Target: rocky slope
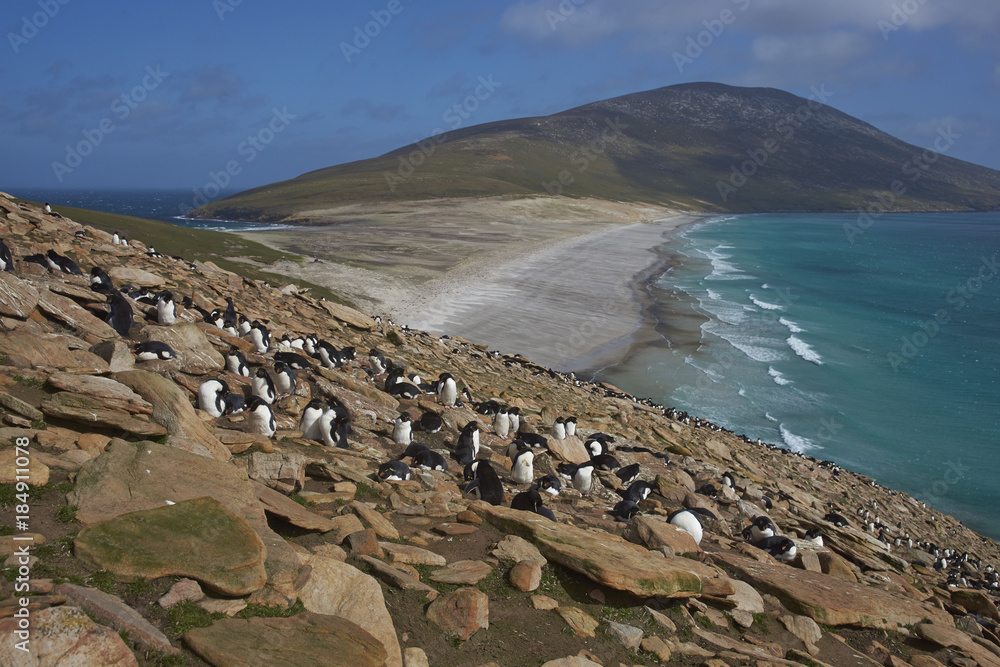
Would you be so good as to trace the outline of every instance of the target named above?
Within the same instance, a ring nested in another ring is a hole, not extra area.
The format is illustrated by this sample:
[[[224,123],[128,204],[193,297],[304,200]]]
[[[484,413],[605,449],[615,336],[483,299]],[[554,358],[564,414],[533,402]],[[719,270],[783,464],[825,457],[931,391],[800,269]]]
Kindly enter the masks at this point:
[[[401,329],[289,285],[277,288],[200,263],[154,256],[139,241],[114,246],[108,234],[0,197],[0,235],[13,252],[15,272],[0,272],[0,491],[6,581],[0,594],[1,664],[210,665],[621,665],[666,663],[686,665],[1000,665],[997,600],[990,570],[1000,559],[997,545],[917,501],[828,463],[750,442],[704,422],[640,401],[610,386],[591,384],[457,340]],[[585,461],[585,437],[599,430],[615,437],[611,452],[624,465],[636,463],[654,491],[627,523],[611,517],[620,478],[602,470],[589,497],[568,487],[544,502],[556,519],[508,508],[512,497],[528,487],[512,481],[505,439],[468,404],[446,409],[433,394],[404,399],[389,394],[364,353],[372,347],[427,379],[448,371],[478,400],[519,407],[528,430],[546,434],[558,416],[576,415],[579,432],[535,451],[534,478],[553,472],[559,463]],[[208,378],[223,378],[232,392],[249,396],[251,379],[226,371],[224,355],[235,345],[251,365],[272,372],[279,337],[315,333],[338,349],[355,347],[359,358],[333,369],[312,360],[298,373],[298,389],[274,403],[275,436],[250,433],[248,413],[214,418],[197,408],[197,390]],[[132,301],[136,319],[126,339],[104,322],[105,297],[89,289],[87,277],[54,272],[23,258],[52,249],[87,269],[100,265],[115,281],[194,298],[172,326],[156,325],[155,308]],[[379,481],[377,469],[405,449],[392,440],[393,422],[404,412],[417,421],[427,410],[441,414],[445,426],[437,433],[415,432],[415,439],[444,455],[448,470],[414,470],[410,481]],[[477,419],[483,426],[481,457],[493,462],[507,494],[501,507],[463,497],[462,469],[450,456],[462,427]],[[347,448],[332,448],[302,437],[299,420],[310,399],[331,397],[347,406],[353,422]],[[268,326],[274,342],[268,352],[203,320],[194,307],[225,309],[227,296],[245,316]],[[740,537],[746,525],[765,514],[798,546],[793,562],[780,562]],[[701,544],[664,520],[681,506],[708,510]],[[163,341],[177,352],[173,360],[137,361],[132,348],[140,341]],[[958,553],[939,572],[926,544]],[[19,620],[30,618],[30,652],[17,650]],[[822,530],[822,548],[801,539],[810,527]],[[14,485],[24,457],[30,458],[27,486]],[[844,528],[823,519],[831,509],[847,518]],[[31,559],[18,555],[27,535]]]
[[[191,217],[323,224],[348,219],[357,204],[376,206],[387,212],[397,212],[399,204],[447,198],[483,200],[484,209],[499,197],[542,197],[567,203],[581,198],[651,204],[695,212],[865,211],[996,210],[1000,205],[1000,172],[948,157],[960,135],[944,125],[929,139],[931,151],[906,143],[836,109],[837,91],[817,87],[808,99],[772,88],[743,88],[714,83],[688,83],[608,99],[547,116],[505,120],[444,132],[377,157],[309,172],[292,179],[248,190],[191,211]]]

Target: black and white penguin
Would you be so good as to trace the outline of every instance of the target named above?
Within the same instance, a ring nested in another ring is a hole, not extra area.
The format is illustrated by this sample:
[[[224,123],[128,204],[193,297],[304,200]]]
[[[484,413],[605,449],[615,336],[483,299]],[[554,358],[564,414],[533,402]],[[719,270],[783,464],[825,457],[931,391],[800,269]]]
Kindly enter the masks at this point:
[[[675,511],[668,516],[668,522],[690,534],[695,541],[699,546],[703,535],[703,528],[698,513],[688,509],[683,509]]]
[[[229,415],[241,413],[246,409],[246,399],[240,394],[234,393],[230,393],[223,396],[223,401],[225,406],[223,411],[223,415]]]
[[[650,483],[639,480],[632,483],[628,488],[623,491],[619,491],[624,500],[631,500],[638,503],[646,499],[651,493],[653,488]]]
[[[537,448],[548,449],[548,442],[547,438],[539,434],[526,432],[522,431],[518,431],[516,435],[516,439],[523,441],[533,448]]]
[[[527,491],[515,495],[511,502],[511,508],[516,510],[533,512],[549,519],[555,521],[555,517],[552,512],[543,506],[541,497],[537,489],[534,486]]]
[[[172,292],[164,290],[158,294],[156,305],[158,324],[165,326],[171,326],[176,320],[176,307],[174,302]]]
[[[512,407],[508,409],[508,418],[510,423],[509,432],[515,434],[520,430],[520,422],[521,412],[519,407]]]
[[[499,437],[503,439],[507,438],[511,430],[511,424],[508,409],[505,407],[501,407],[494,417],[493,422],[494,433]]]
[[[627,487],[635,481],[640,473],[640,466],[637,462],[630,465],[619,468],[614,474],[621,480],[622,486]]]
[[[109,311],[104,320],[107,323],[122,337],[128,337],[131,328],[133,323],[133,310],[127,299],[117,289],[108,294],[108,301]]]
[[[294,370],[306,370],[311,368],[311,364],[305,356],[294,352],[277,352],[272,356],[275,362],[279,361],[284,363]]]
[[[533,463],[534,455],[530,448],[518,451],[513,460],[513,465],[511,471],[511,476],[514,482],[520,484],[529,484],[533,482],[534,478]]]
[[[600,470],[607,471],[612,471],[621,467],[620,462],[614,457],[608,454],[603,454],[591,458],[591,463],[593,463],[594,467]]]
[[[762,507],[766,510],[770,511],[773,507],[772,499],[764,494],[761,498],[759,502]]]
[[[585,447],[590,455],[594,457],[607,454],[608,450],[607,442],[601,439],[590,437],[585,443]]]
[[[845,518],[841,515],[837,513],[833,512],[829,512],[824,516],[824,520],[832,524],[837,527],[848,527],[849,524]]]
[[[349,448],[347,436],[349,426],[347,418],[338,414],[328,423],[321,421],[323,430],[321,434],[323,444],[329,447],[345,449]]]
[[[538,479],[536,484],[539,490],[557,497],[562,488],[562,484],[558,477],[548,474]]]
[[[238,315],[232,297],[226,297],[226,301],[227,305],[223,313],[223,328],[230,328],[236,331],[239,324]]]
[[[480,447],[480,441],[479,434],[480,430],[478,421],[472,420],[463,427],[455,447],[456,455],[463,451],[463,457],[467,455],[464,452],[468,452],[467,457],[471,460],[477,459]]]
[[[395,396],[406,399],[414,399],[420,396],[421,394],[420,388],[409,382],[399,381],[386,388],[386,392],[393,396]]]
[[[625,522],[629,521],[634,516],[641,513],[638,505],[636,502],[629,500],[622,500],[615,505],[613,509],[608,512],[610,514],[618,521]]]
[[[771,519],[764,515],[759,515],[743,532],[749,534],[751,542],[755,543],[767,538],[773,537],[778,534],[777,528]]]
[[[175,358],[176,354],[174,350],[167,344],[159,341],[148,341],[136,345],[134,349],[138,361],[167,360]]]
[[[205,322],[212,324],[222,330],[224,322],[223,316],[221,311],[217,309],[213,309],[205,318]]]
[[[564,419],[564,425],[566,436],[573,436],[576,434],[577,420],[576,416],[572,416]]]
[[[446,407],[455,407],[458,401],[458,391],[456,381],[450,373],[445,372],[440,375],[437,384],[436,392],[439,398],[439,402]]]
[[[443,426],[443,421],[441,415],[432,411],[427,411],[422,414],[418,424],[420,430],[429,433],[436,433],[440,431]]]
[[[368,359],[370,368],[373,376],[377,376],[386,372],[387,368],[387,363],[385,358],[378,349],[372,348],[369,353]]]
[[[398,460],[391,460],[380,465],[377,474],[378,478],[382,481],[408,481],[411,477],[411,471],[408,465]]]
[[[294,394],[297,387],[297,379],[293,371],[288,365],[278,360],[274,365],[275,376],[273,379],[275,389],[279,397]]]
[[[727,471],[722,475],[722,481],[723,485],[735,490],[735,481],[731,473]]]
[[[471,496],[485,501],[496,507],[502,503],[504,496],[501,480],[489,462],[481,459],[466,466],[467,473],[471,473],[471,479],[463,491],[463,496]]]
[[[250,341],[254,344],[257,350],[258,354],[266,354],[270,346],[270,334],[267,328],[262,324],[255,320],[252,324],[249,336]]]
[[[566,431],[564,419],[561,417],[557,417],[551,428],[551,435],[553,439],[562,440],[566,438]]]
[[[339,360],[338,352],[335,346],[324,340],[319,342],[315,349],[315,354],[325,368],[332,369],[336,368],[340,365]]]
[[[436,470],[445,471],[448,469],[447,462],[442,455],[428,448],[428,449],[418,452],[413,458],[414,465],[430,470]]]
[[[250,332],[252,328],[252,324],[250,320],[244,315],[240,314],[238,318],[237,333],[240,337],[246,337]]]
[[[273,381],[265,369],[261,367],[256,372],[252,380],[252,395],[260,398],[269,405],[274,403],[277,397],[275,386]]]
[[[248,423],[251,432],[262,434],[268,437],[273,437],[276,430],[276,421],[273,413],[268,403],[267,403],[258,396],[252,396],[247,403]]]
[[[250,377],[251,373],[245,357],[241,350],[235,346],[231,346],[225,357],[227,370],[231,373],[245,377]]]
[[[819,547],[824,546],[823,541],[823,537],[820,532],[819,528],[813,527],[806,532],[803,539],[804,541]]]
[[[318,398],[313,398],[307,405],[303,412],[299,425],[303,438],[317,441],[321,438],[319,430],[319,421],[325,410],[324,402]]]
[[[557,468],[559,474],[569,477],[573,487],[585,497],[590,495],[593,489],[593,482],[594,464],[589,461],[578,465],[570,464],[560,464]]]
[[[45,255],[47,265],[51,270],[72,275],[83,275],[82,271],[76,263],[68,257],[60,255],[50,248]]]
[[[768,552],[771,556],[780,561],[788,562],[794,559],[797,552],[797,548],[792,540],[783,536],[772,536],[753,542],[754,546]]]
[[[112,243],[115,245],[119,245],[121,240],[120,234],[117,231],[113,233],[112,238]]]
[[[411,458],[411,460],[415,460],[415,458],[420,452],[431,449],[425,444],[417,442],[413,442],[407,446],[403,453],[396,457],[398,459]],[[471,476],[467,478],[471,480]]]
[[[223,397],[230,392],[228,386],[224,381],[216,379],[211,379],[204,382],[199,386],[198,395],[198,408],[214,417],[221,417],[225,409],[225,405]]]
[[[395,443],[401,445],[409,445],[412,441],[412,425],[410,416],[406,413],[402,413],[394,422],[392,434],[392,438]]]
[[[95,266],[91,268],[90,277],[90,287],[93,291],[104,294],[108,294],[114,287],[112,280],[108,274],[99,267]]]

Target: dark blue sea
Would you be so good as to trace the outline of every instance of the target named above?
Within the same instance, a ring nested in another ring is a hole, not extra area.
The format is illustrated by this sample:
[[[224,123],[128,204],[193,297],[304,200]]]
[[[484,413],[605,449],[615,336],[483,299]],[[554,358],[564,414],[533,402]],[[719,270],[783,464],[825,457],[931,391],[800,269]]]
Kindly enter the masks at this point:
[[[287,228],[282,225],[263,225],[259,223],[237,223],[219,220],[192,220],[182,217],[192,208],[197,195],[194,191],[177,189],[136,189],[114,190],[89,189],[61,190],[43,189],[19,190],[8,193],[20,198],[45,203],[90,209],[156,220],[187,227],[220,231],[262,231]],[[223,192],[219,198],[233,194]]]
[[[624,363],[602,370],[600,376],[626,390],[709,419],[736,432],[833,461],[921,499],[987,536],[1000,539],[1000,254],[1000,213],[958,214],[889,214],[859,221],[858,215],[760,215],[711,218],[682,229],[661,251],[669,268],[647,285],[655,304],[651,311],[663,340],[634,351]],[[11,194],[33,200],[125,214],[194,227],[223,230],[262,229],[259,225],[180,219],[193,197],[191,190],[55,191],[18,191]]]
[[[718,217],[683,229],[663,251],[671,267],[648,285],[664,342],[641,348],[624,363],[602,371],[601,377],[635,394],[678,407],[746,435],[835,462],[923,500],[986,535],[1000,539],[1000,243],[1000,213],[966,214],[888,214],[859,222],[858,215],[763,215]]]

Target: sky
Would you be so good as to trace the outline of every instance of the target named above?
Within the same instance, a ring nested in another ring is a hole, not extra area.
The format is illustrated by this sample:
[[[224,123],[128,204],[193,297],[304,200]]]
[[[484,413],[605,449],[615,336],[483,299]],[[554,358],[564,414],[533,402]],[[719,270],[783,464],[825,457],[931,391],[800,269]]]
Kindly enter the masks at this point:
[[[947,154],[1000,170],[1000,2],[985,0],[533,0],[477,2],[449,0],[318,1],[202,0],[139,2],[132,0],[3,0],[0,15],[5,44],[0,45],[0,189],[16,193],[17,188],[177,188],[197,190],[214,181],[232,192],[290,178],[311,170],[379,155],[442,130],[517,117],[546,115],[610,97],[687,82],[705,81],[778,88],[807,98],[815,87],[827,91],[829,104],[917,146],[930,147],[942,131],[958,137]]]

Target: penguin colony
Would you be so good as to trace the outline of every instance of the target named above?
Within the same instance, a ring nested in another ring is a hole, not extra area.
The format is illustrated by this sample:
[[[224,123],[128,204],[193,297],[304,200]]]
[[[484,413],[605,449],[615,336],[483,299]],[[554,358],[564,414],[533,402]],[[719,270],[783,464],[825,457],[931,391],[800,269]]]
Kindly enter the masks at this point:
[[[224,375],[205,380],[197,389],[195,405],[213,418],[243,417],[247,431],[274,438],[282,421],[304,437],[326,447],[351,448],[351,411],[332,392],[308,402],[292,428],[283,401],[316,384],[318,369],[363,368],[373,386],[402,401],[434,396],[441,411],[403,412],[388,426],[385,435],[399,448],[396,457],[382,462],[374,476],[383,482],[412,480],[415,469],[444,471],[455,475],[467,496],[537,514],[555,522],[560,517],[543,503],[571,488],[581,502],[593,503],[614,520],[624,522],[661,504],[651,500],[656,491],[654,466],[672,465],[668,455],[642,447],[614,446],[616,436],[588,429],[573,415],[556,417],[543,436],[519,408],[490,399],[475,402],[469,389],[444,369],[430,383],[373,348],[360,360],[354,347],[339,347],[314,333],[284,332],[276,341],[266,324],[243,313],[231,297],[211,307],[207,295],[184,296],[179,310],[172,293],[115,284],[102,268],[94,266],[89,275],[90,288],[108,299],[102,318],[127,340],[136,316],[166,328],[178,321],[201,320],[247,342],[232,345],[224,358],[227,374],[250,381],[236,383]],[[767,513],[782,499],[779,492],[774,499],[762,494],[755,507],[739,506],[747,521],[741,537],[779,561],[791,562],[803,545],[824,546],[824,530],[854,527],[871,535],[887,552],[900,547],[925,551],[949,586],[979,589],[1000,596],[1000,571],[974,554],[916,538],[901,530],[902,522],[879,514],[877,503],[851,511],[833,504],[815,525],[794,528],[795,534],[784,534]],[[537,366],[518,355],[472,352],[472,357],[498,361],[506,367],[518,366],[611,399],[628,401],[688,427],[732,433],[706,420],[625,393],[610,386]],[[688,533],[697,544],[720,520],[712,511],[694,505],[669,512],[667,521]],[[482,417],[462,425],[447,450],[439,451],[415,439],[442,431],[448,409],[468,405]],[[578,464],[556,463],[548,439],[561,441],[578,436],[591,459]],[[177,355],[167,344],[153,340],[132,342],[137,362],[170,363]],[[43,254],[23,256],[20,261],[40,264],[50,271],[83,276],[74,260],[50,250]],[[697,488],[697,494],[714,497],[747,488],[729,471]],[[845,472],[838,465],[784,449],[785,453],[837,477]],[[488,432],[507,443],[505,464],[499,451],[482,446],[479,435]],[[0,239],[0,270],[13,271],[15,264],[10,248]],[[469,347],[444,335],[437,340],[442,346]],[[396,333],[432,338],[429,334],[402,327]],[[775,450],[780,447],[736,435],[745,442]],[[166,258],[150,249],[148,256],[188,264],[181,257]],[[116,232],[112,242],[132,247]],[[867,481],[891,497],[898,493]],[[245,351],[252,349],[257,355],[249,361]]]

